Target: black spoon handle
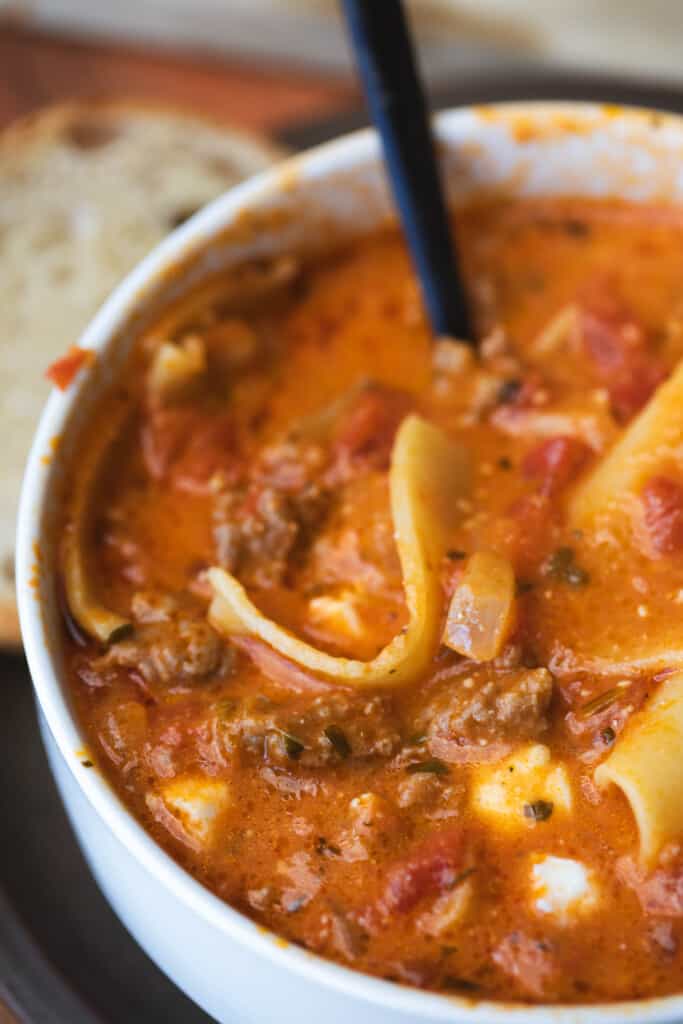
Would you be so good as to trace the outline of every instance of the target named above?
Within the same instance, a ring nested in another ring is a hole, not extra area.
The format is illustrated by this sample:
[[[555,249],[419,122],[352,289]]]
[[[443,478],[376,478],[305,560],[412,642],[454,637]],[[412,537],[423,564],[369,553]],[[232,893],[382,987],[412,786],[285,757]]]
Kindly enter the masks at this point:
[[[410,250],[420,281],[424,300],[434,334],[472,341],[464,287],[458,271],[425,100],[401,0],[342,0],[360,74],[373,120],[381,137],[390,180]]]

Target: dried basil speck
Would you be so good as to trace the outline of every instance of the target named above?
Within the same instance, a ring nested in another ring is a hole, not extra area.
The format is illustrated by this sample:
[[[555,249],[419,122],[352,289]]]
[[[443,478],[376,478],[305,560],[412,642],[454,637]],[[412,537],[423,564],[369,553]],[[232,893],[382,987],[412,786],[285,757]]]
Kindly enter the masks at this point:
[[[477,871],[473,866],[465,869],[457,874],[455,876],[452,880],[446,887],[447,891],[451,891],[459,886],[467,879]]]
[[[452,989],[462,992],[475,992],[479,991],[481,986],[475,982],[458,976],[446,975],[443,979],[443,984],[445,988]]]
[[[340,757],[345,758],[349,757],[351,753],[351,746],[344,731],[337,725],[331,724],[324,729],[324,734]]]
[[[317,839],[315,848],[317,853],[322,856],[332,856],[336,857],[341,855],[341,849],[336,845],[328,842],[326,838],[321,836]]]
[[[225,698],[216,702],[214,708],[217,718],[223,720],[230,719],[238,709],[239,703],[235,698]]]
[[[618,700],[623,691],[622,688],[614,687],[599,694],[583,705],[579,710],[581,717],[590,717],[605,710]]]
[[[567,569],[565,576],[566,582],[573,586],[582,586],[586,584],[590,581],[590,577],[587,571],[577,566],[573,565]]]
[[[538,800],[524,804],[523,811],[525,817],[531,820],[540,822],[548,820],[552,814],[554,805],[551,801]]]
[[[451,549],[446,552],[448,559],[455,561],[462,560],[466,558],[468,554],[464,551],[459,549]]]
[[[501,386],[498,393],[498,403],[505,404],[513,402],[519,394],[522,388],[522,381],[516,378],[511,378],[504,381]]]
[[[571,218],[564,223],[564,228],[566,233],[571,236],[579,238],[583,238],[590,234],[590,227],[586,222]]]
[[[610,726],[609,726],[603,730],[600,735],[602,740],[605,745],[610,745],[614,742],[616,738],[616,734],[614,729]]]
[[[289,733],[283,730],[278,730],[283,739],[286,753],[291,759],[296,760],[301,754],[305,748],[304,743],[296,737]]]
[[[562,546],[550,555],[543,566],[545,574],[573,586],[581,586],[587,584],[590,579],[589,573],[575,563],[575,553],[572,547]]]
[[[129,622],[126,622],[114,629],[108,638],[108,644],[115,644],[124,639],[128,638],[133,634],[134,630],[133,624]]]
[[[448,766],[442,761],[438,759],[432,759],[424,761],[411,763],[406,767],[406,771],[411,774],[428,773],[438,775],[446,775],[449,771]]]

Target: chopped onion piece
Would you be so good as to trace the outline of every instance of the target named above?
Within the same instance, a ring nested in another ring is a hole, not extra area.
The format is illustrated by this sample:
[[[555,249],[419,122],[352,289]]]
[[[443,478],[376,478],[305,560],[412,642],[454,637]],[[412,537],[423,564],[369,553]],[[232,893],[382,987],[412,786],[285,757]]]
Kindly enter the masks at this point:
[[[201,336],[190,334],[178,344],[163,342],[156,351],[151,364],[148,377],[148,384],[150,396],[161,404],[165,405],[189,397],[194,391],[197,385],[205,377],[207,366],[205,346]]]
[[[499,655],[515,626],[516,614],[515,579],[511,564],[504,558],[492,552],[482,551],[472,555],[452,598],[443,637],[443,643],[460,654],[477,662],[488,662]]]

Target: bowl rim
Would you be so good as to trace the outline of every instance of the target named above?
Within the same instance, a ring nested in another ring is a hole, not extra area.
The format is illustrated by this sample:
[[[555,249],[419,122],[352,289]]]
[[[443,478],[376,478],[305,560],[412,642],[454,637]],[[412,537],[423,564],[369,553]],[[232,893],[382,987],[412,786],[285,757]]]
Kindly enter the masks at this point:
[[[181,867],[145,830],[99,771],[82,768],[81,761],[89,742],[69,705],[48,643],[35,576],[39,565],[44,505],[49,496],[51,476],[45,455],[51,449],[51,439],[61,434],[71,409],[90,379],[85,371],[63,392],[53,389],[43,410],[26,465],[19,506],[16,545],[16,587],[22,638],[39,710],[76,785],[100,820],[143,868],[156,878],[171,896],[218,931],[280,967],[325,988],[340,991],[370,1005],[402,1012],[423,1020],[457,1020],[479,1024],[504,1024],[513,1019],[551,1024],[616,1024],[630,1018],[649,1024],[683,1018],[683,993],[632,1001],[590,1004],[534,1004],[474,999],[414,989],[346,967],[295,946],[233,909]],[[86,327],[77,342],[80,347],[102,352],[128,319],[143,294],[184,257],[206,244],[241,212],[284,190],[292,173],[318,179],[332,172],[351,171],[380,157],[375,130],[367,128],[340,137],[292,157],[230,189],[165,238],[117,286]],[[520,114],[537,119],[545,114],[567,113],[579,123],[607,111],[612,119],[616,108],[600,103],[564,100],[556,101],[516,101],[446,109],[433,117],[437,131],[449,137],[482,109],[501,117],[503,123]],[[656,113],[683,134],[683,116],[642,107],[619,106],[618,115],[639,123]]]

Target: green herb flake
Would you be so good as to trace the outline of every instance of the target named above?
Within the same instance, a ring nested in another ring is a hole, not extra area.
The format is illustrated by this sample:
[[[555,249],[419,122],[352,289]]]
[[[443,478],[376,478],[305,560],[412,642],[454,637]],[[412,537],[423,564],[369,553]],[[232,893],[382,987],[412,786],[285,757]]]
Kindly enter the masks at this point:
[[[282,737],[287,755],[290,759],[297,760],[305,748],[304,743],[299,739],[286,731],[279,729],[278,731]]]
[[[605,710],[618,700],[624,691],[618,687],[614,687],[599,694],[590,700],[579,709],[580,715],[585,718],[590,717]]]
[[[608,746],[615,742],[616,736],[615,730],[611,726],[607,726],[600,734],[602,740],[604,744]]]
[[[133,634],[134,630],[133,624],[129,622],[126,622],[115,628],[109,636],[107,642],[109,644],[115,644],[129,637]]]
[[[467,556],[467,552],[463,550],[459,549],[449,549],[446,554],[448,559],[454,561],[464,560]]]
[[[505,404],[513,402],[518,396],[522,388],[522,381],[516,378],[505,379],[500,387],[498,394],[498,403]]]
[[[408,742],[410,746],[421,745],[425,743],[427,739],[427,734],[414,734],[409,740]]]
[[[589,573],[575,563],[575,552],[571,547],[562,546],[550,555],[546,561],[544,567],[545,574],[573,586],[584,586],[590,581]]]
[[[513,468],[513,464],[511,459],[507,456],[501,456],[498,460],[498,467],[502,470],[508,471]]]
[[[406,767],[406,771],[411,774],[416,774],[425,773],[437,775],[443,775],[448,774],[449,770],[448,766],[442,761],[436,758],[419,762],[413,762]]]
[[[525,803],[523,809],[524,817],[534,821],[540,822],[548,820],[552,814],[554,806],[552,802],[540,799],[529,803]]]
[[[564,223],[564,230],[569,235],[578,238],[583,238],[589,235],[591,230],[589,225],[584,221],[571,218]]]
[[[545,570],[548,575],[560,578],[562,578],[574,560],[574,551],[571,547],[563,546],[555,550],[547,559],[545,565]]]
[[[334,749],[341,758],[345,759],[349,757],[352,751],[351,746],[347,737],[343,730],[335,724],[331,724],[324,729],[324,734]]]
[[[233,698],[225,698],[225,699],[218,700],[214,706],[214,710],[217,718],[221,720],[226,720],[232,717],[237,710],[240,702]]]
[[[572,586],[583,586],[590,582],[590,576],[587,571],[575,565],[571,565],[567,570],[565,576],[566,582]]]
[[[468,992],[473,993],[480,990],[480,985],[472,980],[452,975],[446,975],[443,979],[443,984],[446,988],[462,992]]]
[[[534,588],[534,584],[532,581],[524,580],[518,580],[516,585],[516,589],[517,593],[521,595],[531,592]]]
[[[94,763],[90,760],[86,759],[81,761],[81,765],[86,768],[90,768],[94,767]]]
[[[459,886],[468,878],[475,873],[476,869],[473,867],[469,867],[456,874],[450,883],[445,887],[450,891],[451,891]]]
[[[321,836],[316,840],[315,850],[316,848],[316,853],[322,856],[330,856],[337,857],[341,855],[341,850],[337,845],[330,843],[325,837]]]

